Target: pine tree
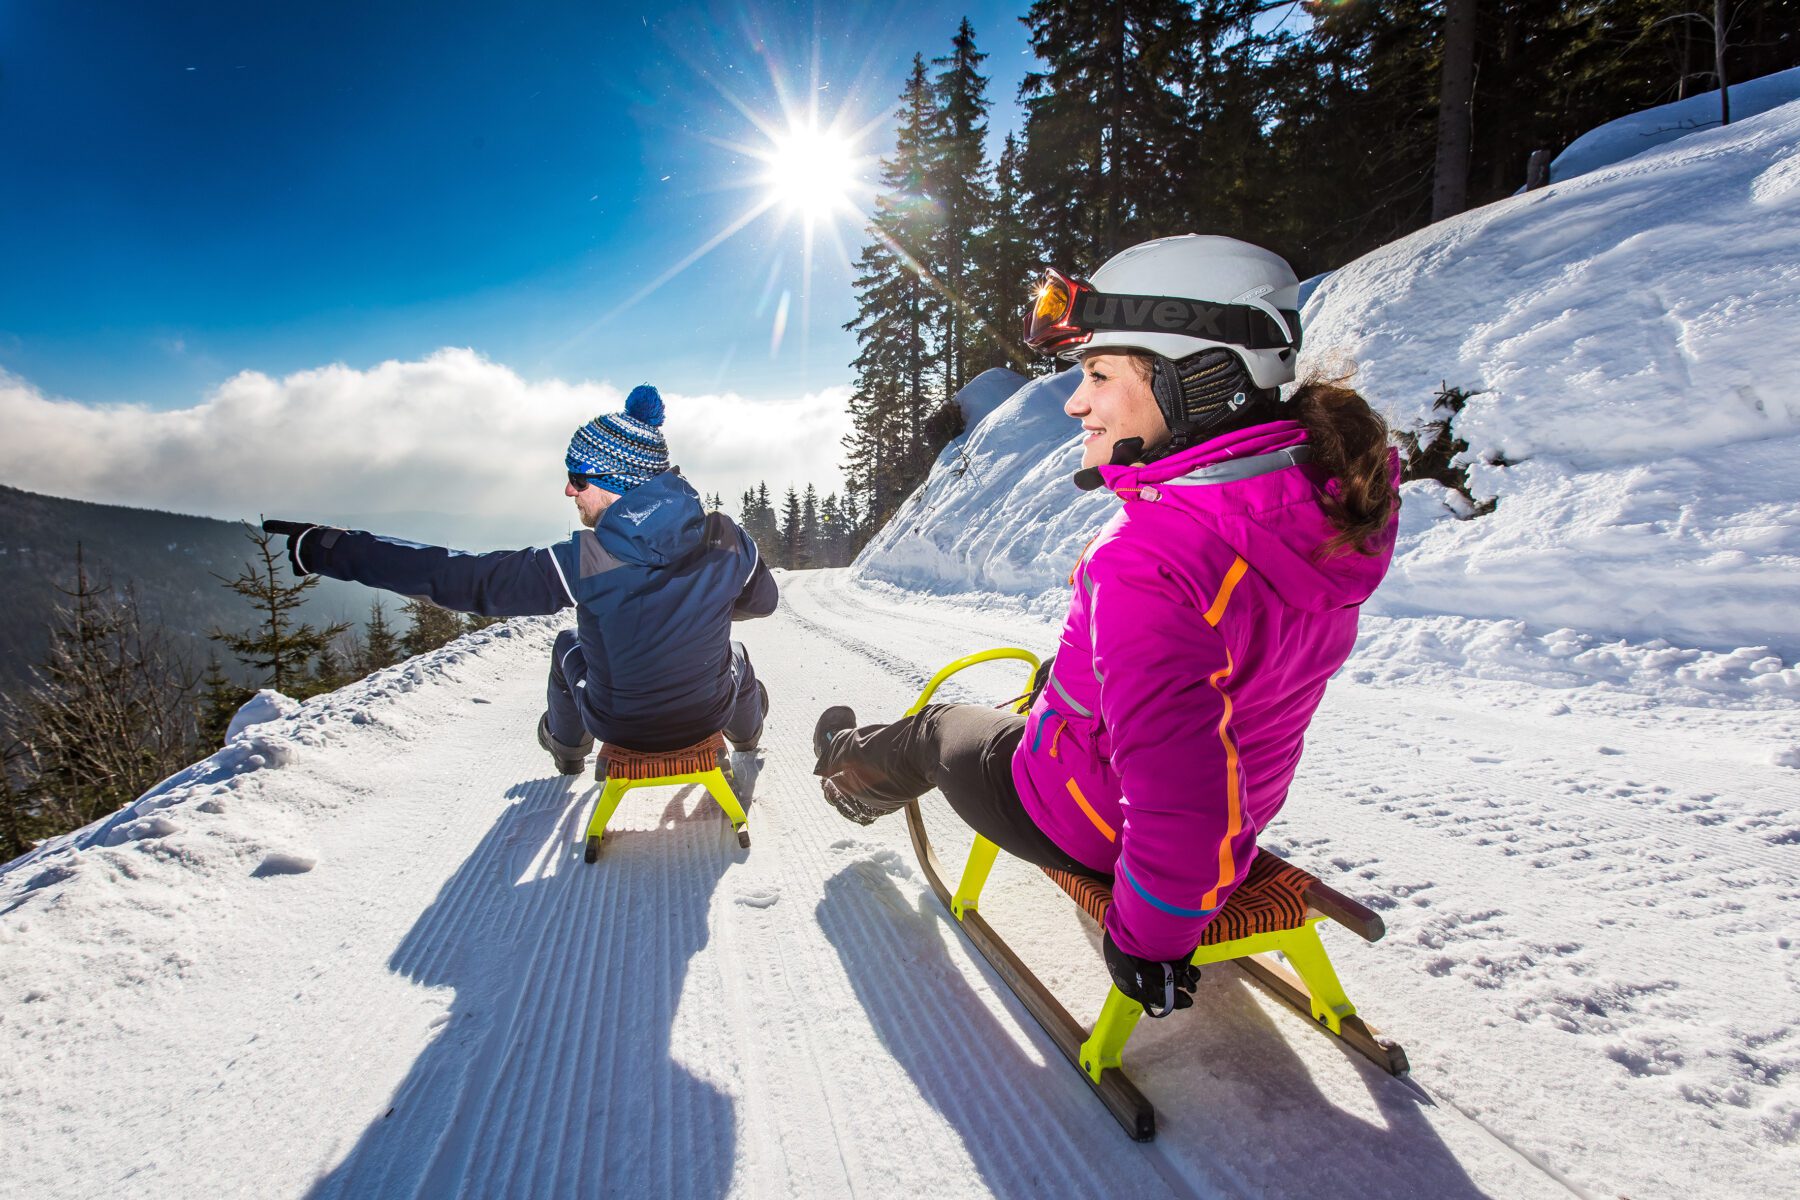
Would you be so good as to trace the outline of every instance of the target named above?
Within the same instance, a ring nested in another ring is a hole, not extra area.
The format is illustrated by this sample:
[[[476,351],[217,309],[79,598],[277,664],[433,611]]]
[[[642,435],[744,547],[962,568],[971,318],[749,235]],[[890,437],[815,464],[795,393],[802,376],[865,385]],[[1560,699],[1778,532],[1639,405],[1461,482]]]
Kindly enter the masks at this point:
[[[216,630],[209,636],[225,644],[242,662],[260,672],[267,672],[269,686],[280,692],[300,689],[307,678],[307,664],[350,625],[346,621],[318,628],[295,621],[294,612],[304,603],[305,593],[317,585],[321,577],[311,574],[292,584],[282,583],[280,559],[272,546],[275,536],[258,529],[247,529],[247,535],[256,547],[260,565],[247,561],[242,572],[232,580],[217,575],[223,584],[248,600],[259,614],[259,623],[249,632],[235,634]]]
[[[11,733],[20,744],[13,769],[16,778],[29,777],[29,785],[14,790],[29,796],[36,823],[51,833],[75,829],[126,805],[189,760],[193,751],[195,676],[180,658],[166,647],[162,628],[145,620],[133,587],[118,593],[90,579],[78,548],[75,583],[55,612],[47,657],[34,671],[34,683]]]
[[[423,598],[407,598],[402,610],[408,620],[408,627],[401,640],[402,651],[409,657],[424,653],[442,646],[457,638],[465,631],[461,615]]]
[[[803,518],[799,497],[791,485],[786,492],[780,528],[781,565],[789,569],[795,569],[804,566]]]
[[[902,99],[894,155],[882,163],[881,189],[868,230],[872,238],[857,261],[858,315],[844,327],[856,333],[860,351],[852,365],[857,377],[850,404],[853,431],[847,441],[849,474],[885,516],[922,477],[930,462],[925,433],[927,418],[943,399],[938,362],[928,339],[941,300],[927,264],[942,215],[925,188],[933,166],[933,138],[937,121],[934,98],[922,56],[916,56]]]
[[[371,605],[370,615],[365,630],[361,656],[357,666],[365,674],[380,670],[399,661],[402,654],[396,638],[385,617],[385,605],[379,597]]]
[[[1025,20],[1036,53],[1047,69],[1026,75],[1019,94],[1026,107],[1026,141],[1019,170],[1037,212],[1044,213],[1043,245],[1051,261],[1065,270],[1090,271],[1119,250],[1158,233],[1177,232],[1181,216],[1169,202],[1172,168],[1190,166],[1184,154],[1188,116],[1181,89],[1191,83],[1192,69],[1184,48],[1193,34],[1193,18],[1181,0],[1035,0]]]
[[[803,493],[800,505],[800,530],[799,534],[800,560],[795,566],[810,568],[825,565],[820,552],[820,526],[818,500],[815,486],[809,483]]]
[[[1028,371],[1033,364],[1019,337],[1032,281],[1042,264],[1025,216],[1028,201],[1019,175],[1021,151],[1016,135],[1008,132],[995,172],[991,221],[976,241],[977,275],[973,289],[982,318],[981,336],[972,348],[976,356],[974,368],[1006,366]]]
[[[201,682],[201,692],[196,718],[201,749],[216,748],[224,743],[231,721],[243,704],[255,694],[253,690],[236,683],[226,675],[218,658],[215,654],[209,658],[208,665]]]
[[[937,351],[943,373],[943,397],[952,397],[981,367],[974,365],[974,346],[986,339],[986,327],[976,290],[980,234],[992,220],[993,197],[987,184],[988,169],[985,147],[987,120],[986,78],[978,70],[986,55],[976,50],[973,27],[965,16],[957,30],[950,55],[933,61],[944,68],[934,80],[935,124],[926,178],[927,191],[937,202],[941,218],[929,247],[930,266],[945,301],[937,307]]]

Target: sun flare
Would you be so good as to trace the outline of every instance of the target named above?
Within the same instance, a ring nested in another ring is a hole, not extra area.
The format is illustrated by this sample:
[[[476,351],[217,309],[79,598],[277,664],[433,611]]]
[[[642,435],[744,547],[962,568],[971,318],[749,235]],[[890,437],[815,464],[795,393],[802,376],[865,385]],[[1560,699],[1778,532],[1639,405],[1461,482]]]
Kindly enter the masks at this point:
[[[774,137],[766,158],[767,168],[763,178],[772,200],[810,220],[824,219],[851,208],[851,193],[857,186],[858,157],[851,139],[829,129],[797,125]]]

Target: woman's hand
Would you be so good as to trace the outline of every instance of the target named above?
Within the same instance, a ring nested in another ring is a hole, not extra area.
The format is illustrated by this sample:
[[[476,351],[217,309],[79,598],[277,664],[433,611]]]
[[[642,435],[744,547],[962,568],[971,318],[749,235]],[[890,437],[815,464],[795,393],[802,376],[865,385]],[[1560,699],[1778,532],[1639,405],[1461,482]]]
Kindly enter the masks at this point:
[[[1123,993],[1143,1006],[1145,1014],[1156,1019],[1193,1004],[1193,994],[1200,977],[1200,970],[1188,960],[1191,955],[1174,960],[1161,961],[1144,959],[1124,952],[1107,932],[1102,943],[1105,961],[1114,982]]]

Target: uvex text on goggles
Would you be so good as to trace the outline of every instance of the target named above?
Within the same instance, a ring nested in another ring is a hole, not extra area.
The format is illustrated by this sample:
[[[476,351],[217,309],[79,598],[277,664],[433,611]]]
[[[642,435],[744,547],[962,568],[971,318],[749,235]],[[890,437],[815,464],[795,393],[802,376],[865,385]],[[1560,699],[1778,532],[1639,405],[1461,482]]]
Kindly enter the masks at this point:
[[[1034,352],[1055,353],[1087,343],[1096,332],[1129,332],[1185,335],[1252,349],[1299,348],[1299,313],[1280,309],[1280,322],[1263,308],[1242,304],[1217,303],[1178,297],[1098,293],[1089,281],[1050,269],[1039,287],[1024,322],[1023,340]]]

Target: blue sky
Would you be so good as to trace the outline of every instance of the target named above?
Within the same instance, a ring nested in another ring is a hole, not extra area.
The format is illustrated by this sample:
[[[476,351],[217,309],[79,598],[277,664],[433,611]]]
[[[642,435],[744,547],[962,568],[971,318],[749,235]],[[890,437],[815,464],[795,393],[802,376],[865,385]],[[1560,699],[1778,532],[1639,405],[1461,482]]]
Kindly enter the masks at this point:
[[[87,404],[187,408],[242,370],[279,377],[337,362],[362,371],[386,360],[420,361],[441,347],[468,347],[530,381],[656,382],[671,392],[780,399],[849,382],[853,341],[838,327],[854,313],[849,269],[826,237],[807,278],[797,223],[769,213],[624,312],[618,307],[761,197],[745,183],[762,165],[729,147],[762,141],[744,109],[779,125],[782,93],[860,126],[891,112],[914,51],[941,56],[965,13],[988,54],[996,134],[1014,121],[1016,84],[1032,63],[1013,4],[623,6],[586,4],[394,3],[271,5],[9,3],[0,15],[0,368],[45,396]],[[785,292],[791,309],[786,334],[772,354],[773,316]],[[872,155],[890,150],[890,127],[883,121],[865,146]],[[853,254],[862,232],[847,222],[841,236]]]

